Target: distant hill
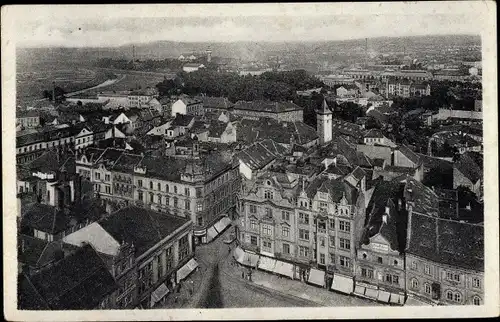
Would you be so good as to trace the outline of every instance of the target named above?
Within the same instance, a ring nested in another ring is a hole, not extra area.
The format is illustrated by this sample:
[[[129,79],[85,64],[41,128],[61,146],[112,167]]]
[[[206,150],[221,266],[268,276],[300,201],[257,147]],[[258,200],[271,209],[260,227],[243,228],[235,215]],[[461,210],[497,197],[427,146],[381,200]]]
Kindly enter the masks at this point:
[[[223,43],[211,42],[210,43],[162,41],[129,45],[116,47],[92,48],[29,48],[18,49],[18,55],[19,63],[30,62],[41,57],[47,60],[58,61],[72,61],[76,63],[106,57],[131,59],[134,45],[136,58],[141,59],[154,59],[177,58],[181,53],[194,52],[204,52],[209,46],[215,56],[233,58],[240,58],[246,60],[258,60],[263,57],[274,54],[301,55],[317,55],[325,53],[362,53],[365,49],[365,39],[357,39],[355,40],[315,42],[242,42]],[[451,35],[447,36],[423,36],[391,38],[387,37],[367,39],[370,50],[401,51],[406,50],[410,52],[419,48],[438,48],[442,46],[455,45],[459,46],[480,45],[480,36],[458,35]]]

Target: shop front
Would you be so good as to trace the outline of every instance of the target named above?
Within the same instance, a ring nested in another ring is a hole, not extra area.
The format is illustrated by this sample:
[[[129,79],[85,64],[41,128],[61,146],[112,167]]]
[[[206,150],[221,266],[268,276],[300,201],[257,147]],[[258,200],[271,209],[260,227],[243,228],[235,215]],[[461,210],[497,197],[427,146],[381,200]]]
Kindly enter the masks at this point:
[[[315,268],[311,268],[309,274],[308,283],[318,286],[323,287],[325,287],[325,271],[319,270]]]
[[[332,285],[330,289],[334,291],[346,294],[351,294],[354,290],[354,282],[352,277],[338,274],[334,274]]]

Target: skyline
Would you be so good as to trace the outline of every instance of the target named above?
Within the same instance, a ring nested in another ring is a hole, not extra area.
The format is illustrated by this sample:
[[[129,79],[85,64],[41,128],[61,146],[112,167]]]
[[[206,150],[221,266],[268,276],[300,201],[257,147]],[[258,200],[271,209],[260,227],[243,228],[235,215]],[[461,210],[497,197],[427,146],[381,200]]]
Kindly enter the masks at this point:
[[[480,35],[486,21],[477,21],[477,15],[465,10],[467,6],[459,6],[462,10],[439,10],[439,3],[429,4],[427,10],[419,3],[413,3],[402,7],[398,4],[372,6],[366,10],[349,13],[356,5],[345,6],[318,4],[308,7],[298,4],[283,6],[272,4],[251,5],[253,10],[246,10],[249,6],[241,5],[197,5],[195,10],[190,5],[160,6],[121,6],[108,10],[110,6],[102,6],[98,13],[85,6],[78,8],[78,17],[69,18],[75,7],[63,6],[59,7],[41,6],[26,8],[12,7],[15,11],[24,13],[14,27],[16,46],[25,48],[42,47],[118,47],[126,45],[150,43],[161,41],[186,42],[216,42],[220,43],[243,42],[314,42],[351,40],[367,38],[450,35],[450,29],[456,35]],[[365,9],[371,4],[363,4]],[[429,15],[428,9],[433,9]]]

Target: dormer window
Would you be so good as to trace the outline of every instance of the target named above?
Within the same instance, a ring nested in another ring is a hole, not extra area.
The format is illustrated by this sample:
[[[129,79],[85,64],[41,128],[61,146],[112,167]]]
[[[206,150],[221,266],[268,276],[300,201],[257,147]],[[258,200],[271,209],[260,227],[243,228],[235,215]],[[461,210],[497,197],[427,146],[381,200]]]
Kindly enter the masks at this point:
[[[273,199],[273,191],[269,190],[265,190],[264,194],[264,198],[267,199]]]
[[[266,183],[266,185],[270,186],[271,185],[271,181],[269,180],[267,180]]]

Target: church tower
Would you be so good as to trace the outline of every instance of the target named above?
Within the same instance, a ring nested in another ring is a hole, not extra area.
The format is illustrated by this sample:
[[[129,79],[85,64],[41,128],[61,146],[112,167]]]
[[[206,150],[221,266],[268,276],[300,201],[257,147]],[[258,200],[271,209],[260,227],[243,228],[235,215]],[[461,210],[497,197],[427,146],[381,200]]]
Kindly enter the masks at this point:
[[[324,99],[321,108],[317,112],[317,129],[318,135],[320,139],[320,144],[324,144],[332,140],[332,113]]]

